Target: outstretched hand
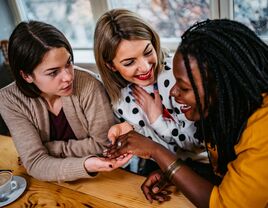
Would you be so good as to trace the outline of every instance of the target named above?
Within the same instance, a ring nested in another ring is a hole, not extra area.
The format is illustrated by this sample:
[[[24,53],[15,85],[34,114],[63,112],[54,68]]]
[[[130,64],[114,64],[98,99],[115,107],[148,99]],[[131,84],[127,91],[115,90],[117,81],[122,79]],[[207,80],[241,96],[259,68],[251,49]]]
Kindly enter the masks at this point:
[[[124,156],[124,157],[118,159],[113,159],[102,157],[91,157],[87,159],[86,160],[84,164],[85,167],[88,172],[96,172],[107,171],[111,171],[120,167],[124,165],[131,159],[133,155],[129,154],[125,155]]]
[[[162,114],[163,110],[162,103],[158,89],[154,89],[154,98],[143,89],[140,87],[136,85],[133,85],[132,88],[132,93],[135,99],[135,101],[143,110],[146,114],[151,124],[155,122],[160,115]]]
[[[170,200],[170,196],[169,196],[172,192],[166,189],[165,189],[169,183],[168,182],[160,170],[156,171],[155,171],[150,174],[142,185],[141,188],[147,200],[151,202],[152,204],[153,200],[155,200],[159,202],[162,202]]]
[[[132,130],[126,134],[119,136],[114,144],[107,150],[106,155],[110,158],[116,158],[120,156],[125,154],[129,154],[136,155],[145,159],[150,159],[155,148],[155,145],[159,145],[150,139]]]

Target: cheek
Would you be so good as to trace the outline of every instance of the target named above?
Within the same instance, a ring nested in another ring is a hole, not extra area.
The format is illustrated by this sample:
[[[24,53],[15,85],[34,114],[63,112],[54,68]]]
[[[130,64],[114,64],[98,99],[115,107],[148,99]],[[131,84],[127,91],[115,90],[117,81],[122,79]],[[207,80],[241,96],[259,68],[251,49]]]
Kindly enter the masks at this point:
[[[156,63],[158,61],[156,53],[155,52],[152,56],[151,58],[150,56],[150,61]]]

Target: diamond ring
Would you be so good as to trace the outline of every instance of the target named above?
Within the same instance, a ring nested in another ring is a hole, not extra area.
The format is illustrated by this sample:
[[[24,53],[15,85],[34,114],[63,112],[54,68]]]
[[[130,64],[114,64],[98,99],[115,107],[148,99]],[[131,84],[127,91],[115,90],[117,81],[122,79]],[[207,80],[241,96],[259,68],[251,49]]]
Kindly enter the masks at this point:
[[[119,149],[122,145],[122,144],[121,141],[117,142],[117,146]]]

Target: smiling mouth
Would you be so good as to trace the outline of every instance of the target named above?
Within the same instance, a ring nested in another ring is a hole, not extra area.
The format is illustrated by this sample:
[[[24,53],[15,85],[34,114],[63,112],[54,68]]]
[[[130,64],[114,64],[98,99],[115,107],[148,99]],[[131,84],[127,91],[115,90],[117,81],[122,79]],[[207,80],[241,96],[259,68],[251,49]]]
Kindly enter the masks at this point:
[[[146,74],[136,75],[135,77],[140,80],[149,80],[147,79],[151,78],[153,70],[153,66]]]
[[[192,107],[188,105],[184,104],[182,104],[180,108],[181,112],[184,113],[189,112],[187,111],[191,110]]]

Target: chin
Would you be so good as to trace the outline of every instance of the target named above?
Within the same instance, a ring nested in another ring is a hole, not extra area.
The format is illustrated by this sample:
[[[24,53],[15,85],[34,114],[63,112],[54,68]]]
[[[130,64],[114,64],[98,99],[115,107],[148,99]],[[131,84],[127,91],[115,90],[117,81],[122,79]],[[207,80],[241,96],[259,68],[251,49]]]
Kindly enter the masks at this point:
[[[188,116],[186,112],[185,115],[185,117],[190,121],[199,121],[200,120],[200,116],[198,115],[191,115],[193,114],[189,115],[188,113]]]

